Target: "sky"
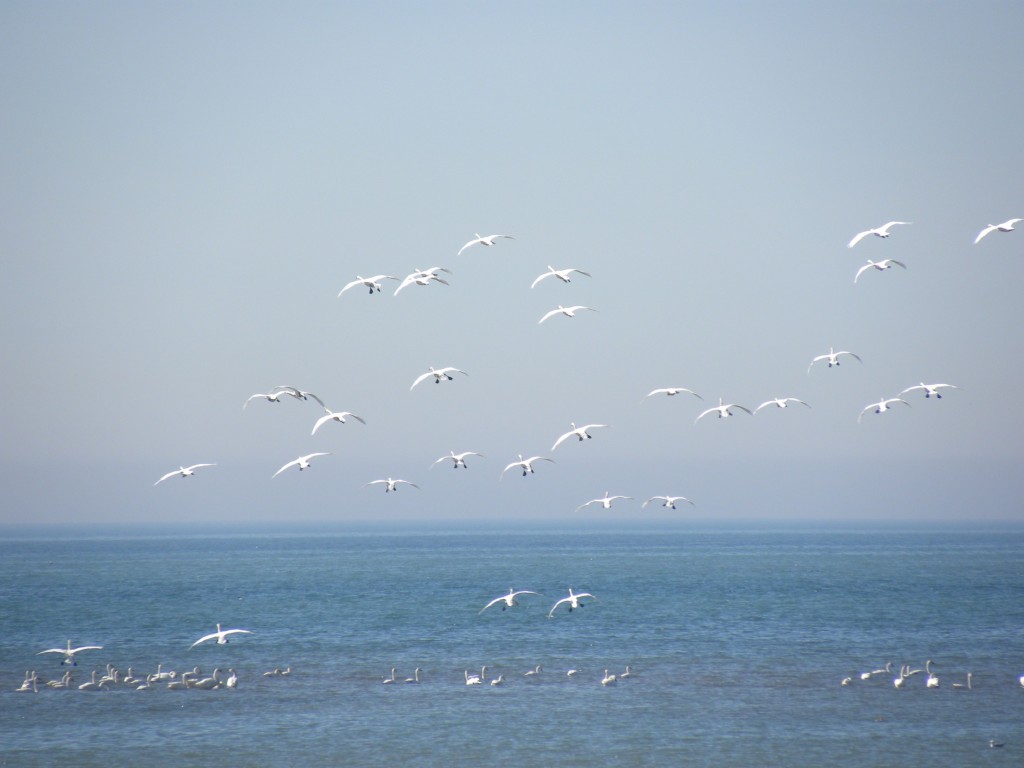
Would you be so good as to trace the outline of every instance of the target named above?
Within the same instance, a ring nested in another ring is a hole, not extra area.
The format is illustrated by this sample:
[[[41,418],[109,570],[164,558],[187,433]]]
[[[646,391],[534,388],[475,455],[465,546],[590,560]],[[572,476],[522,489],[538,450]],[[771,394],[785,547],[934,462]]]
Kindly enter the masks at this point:
[[[640,527],[661,520],[1019,520],[1024,512],[1021,323],[1024,229],[973,240],[984,226],[1024,215],[1024,109],[1017,82],[1024,67],[1024,7],[1017,3],[320,3],[14,2],[0,4],[0,245],[6,406],[0,412],[0,524],[270,523],[383,521],[621,520]],[[323,411],[314,401],[244,402],[279,385],[294,385],[365,419],[310,430]],[[404,275],[436,265],[448,284],[338,292],[358,275]],[[696,421],[720,397],[751,409],[774,397],[798,397],[810,405]],[[956,384],[938,400],[913,391],[886,413],[858,415],[865,406],[920,382]],[[590,440],[551,446],[571,424],[607,423]],[[462,368],[455,381],[409,387],[429,366]],[[552,457],[527,478],[503,468],[520,454]],[[911,223],[847,248],[853,235],[893,220]],[[857,353],[833,369],[809,362],[832,347]],[[584,269],[569,282],[531,282],[550,267]],[[478,451],[465,470],[431,462],[451,452]],[[675,511],[639,502],[662,493],[692,499]],[[299,455],[323,451],[308,471],[273,472]],[[605,509],[576,507],[607,492],[635,497]],[[390,494],[366,482],[391,476],[417,483]],[[560,303],[598,310],[537,322]],[[861,265],[897,258],[907,269],[870,270],[852,282]],[[169,470],[202,462],[217,464],[153,486]],[[643,397],[668,386],[687,387],[702,396]],[[478,233],[514,237],[457,251]]]

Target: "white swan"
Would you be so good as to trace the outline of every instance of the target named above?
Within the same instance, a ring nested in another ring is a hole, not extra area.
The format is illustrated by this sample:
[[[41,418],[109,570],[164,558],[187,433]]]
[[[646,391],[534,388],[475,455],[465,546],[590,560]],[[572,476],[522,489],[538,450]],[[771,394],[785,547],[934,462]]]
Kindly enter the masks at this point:
[[[898,397],[891,398],[883,398],[879,401],[868,405],[863,408],[858,416],[858,423],[860,423],[864,414],[874,409],[874,413],[879,414],[889,410],[891,405],[898,402],[911,407],[908,402]]]
[[[812,368],[815,363],[824,360],[828,362],[828,367],[831,368],[835,366],[839,366],[839,356],[848,355],[856,359],[860,362],[863,362],[859,356],[852,352],[844,350],[836,351],[830,346],[830,352],[814,357],[808,367],[808,374],[810,374]]]
[[[1009,232],[1014,230],[1014,225],[1024,219],[1018,218],[1013,218],[1000,224],[994,225],[989,225],[979,232],[974,242],[976,245],[983,238],[994,231],[1004,232]]]
[[[667,396],[673,396],[685,392],[693,395],[699,399],[703,399],[699,394],[685,387],[667,387],[663,388],[657,388],[648,393],[641,402],[655,395],[664,394]]]
[[[966,678],[966,683],[953,683],[952,688],[959,690],[972,690],[972,673],[968,671]]]
[[[534,473],[533,464],[537,461],[541,460],[555,463],[554,460],[547,457],[538,456],[534,456],[527,459],[524,459],[522,454],[518,454],[519,460],[509,464],[503,469],[499,479],[502,479],[505,472],[514,467],[521,467],[523,478],[529,474]]]
[[[614,685],[617,681],[617,676],[614,674],[609,674],[609,669],[604,669],[604,675],[600,683],[605,686],[610,685]]]
[[[892,662],[887,662],[884,668],[872,670],[860,673],[860,680],[868,680],[872,677],[878,675],[891,673]]]
[[[642,508],[646,508],[647,504],[653,501],[662,501],[662,506],[666,508],[677,509],[676,502],[681,501],[686,502],[692,506],[696,506],[691,500],[683,496],[653,496],[642,502]]]
[[[947,388],[960,389],[955,385],[943,383],[928,384],[922,383],[909,387],[901,391],[899,395],[907,394],[912,391],[920,390],[924,390],[926,399],[934,396],[938,399],[942,398],[942,394],[937,391],[942,388]]]
[[[533,668],[523,673],[523,677],[533,677],[538,676],[542,673],[543,666],[538,664]]]
[[[882,271],[890,269],[894,265],[906,269],[906,265],[902,262],[894,259],[886,259],[876,262],[869,259],[866,264],[859,269],[855,276],[854,283],[856,284],[861,274],[870,269],[874,268],[875,270]]]
[[[72,648],[70,638],[66,648],[59,648],[47,649],[36,654],[39,655],[54,653],[63,654],[64,657],[61,662],[61,665],[69,664],[73,666],[77,665],[74,656],[79,652],[87,650],[102,650],[103,646],[84,646]]]
[[[200,463],[186,467],[182,466],[178,470],[172,471],[162,476],[154,485],[157,485],[169,478],[178,475],[182,477],[188,477],[193,475],[195,469],[210,466],[215,466],[215,464],[207,463]]]
[[[794,397],[784,397],[782,398],[776,398],[766,401],[755,408],[753,412],[755,414],[762,409],[773,405],[781,409],[783,408],[787,408],[789,403],[798,403],[810,408],[809,404],[804,401]]]
[[[391,668],[390,673],[390,677],[386,677],[382,678],[382,684],[392,684],[396,682],[396,668]]]
[[[397,491],[397,486],[400,484],[404,484],[419,489],[419,486],[409,481],[402,479],[394,479],[389,477],[386,479],[380,479],[368,482],[362,487],[365,487],[376,484],[384,484],[386,493],[392,491]]]
[[[610,425],[602,424],[589,424],[577,427],[575,422],[570,422],[572,429],[559,437],[555,442],[551,450],[554,451],[561,443],[570,438],[576,436],[580,442],[586,439],[591,439],[592,435],[588,431],[599,428],[608,428]]]
[[[481,685],[484,681],[487,668],[486,666],[482,666],[479,675],[470,675],[469,671],[464,669],[464,673],[467,686],[472,685]]]
[[[533,288],[543,280],[548,277],[555,277],[565,283],[571,282],[570,276],[573,272],[581,274],[585,276],[591,277],[590,273],[574,268],[556,269],[548,264],[548,271],[536,278],[531,285],[531,289]]]
[[[325,405],[321,398],[311,392],[287,385],[281,385],[275,388],[278,394],[287,394],[295,399],[304,400],[311,398],[317,402],[322,407],[326,409]]]
[[[221,626],[218,622],[216,631],[200,638],[190,646],[190,649],[200,644],[215,638],[218,645],[226,645],[229,641],[229,636],[235,634],[252,634],[251,631],[243,629],[234,629],[222,630]]]
[[[400,291],[409,285],[416,284],[416,285],[425,286],[432,282],[438,282],[446,285],[450,285],[447,281],[439,277],[437,273],[442,271],[451,274],[451,270],[443,267],[434,267],[427,270],[420,270],[418,269],[403,279],[393,295],[397,296]]]
[[[619,679],[628,679],[632,677],[632,669],[630,665],[626,665],[624,672],[623,672],[618,675]]]
[[[561,314],[567,317],[571,318],[575,317],[576,313],[582,310],[597,311],[596,309],[587,306],[579,305],[568,307],[558,305],[556,308],[546,313],[538,322],[539,325],[554,315]]]
[[[284,465],[272,475],[272,478],[277,476],[292,466],[298,466],[299,470],[301,471],[310,467],[310,459],[321,456],[331,455],[331,452],[314,452],[316,453],[307,454],[289,462]]]
[[[215,668],[211,676],[206,678],[203,678],[192,683],[191,687],[203,690],[213,690],[222,686],[220,679],[220,668]]]
[[[695,424],[704,417],[712,413],[717,413],[719,419],[733,416],[730,409],[737,408],[753,416],[751,411],[744,406],[736,404],[725,404],[723,399],[719,397],[719,405],[705,410],[695,419]]]
[[[491,246],[495,245],[496,240],[500,238],[511,239],[515,239],[512,235],[500,234],[495,234],[483,236],[476,232],[476,237],[463,245],[456,254],[459,255],[468,248],[474,245],[479,244],[485,246]]]
[[[553,617],[556,610],[562,604],[567,603],[569,612],[577,608],[583,607],[584,603],[580,601],[585,597],[597,600],[595,596],[590,593],[582,592],[576,594],[570,586],[568,596],[557,601],[552,607],[549,612],[548,617]]]
[[[882,226],[861,232],[854,236],[848,244],[848,248],[853,248],[860,240],[869,235],[874,235],[881,238],[888,238],[890,235],[889,229],[895,225],[906,225],[912,223],[901,221],[890,221]]]
[[[326,414],[317,420],[310,435],[314,435],[322,425],[329,421],[335,421],[343,424],[346,423],[346,417],[350,417],[364,424],[366,423],[363,418],[351,412],[347,411],[335,412],[325,408]]]
[[[527,590],[521,590],[517,591],[510,587],[509,593],[495,598],[489,602],[480,610],[478,616],[491,607],[499,603],[503,603],[502,608],[502,612],[519,604],[515,598],[520,595],[526,594],[537,595],[541,594],[536,592]]]
[[[926,675],[927,673],[926,684],[926,688],[936,688],[940,687],[940,680],[930,669],[932,662],[933,661],[929,660],[926,663]]]
[[[576,508],[575,512],[577,512],[592,504],[599,504],[606,510],[610,509],[614,500],[625,499],[633,500],[633,497],[620,495],[609,495],[609,491],[606,491],[604,497],[593,499],[583,504]]]
[[[460,465],[464,468],[468,468],[464,459],[468,456],[484,457],[483,454],[471,451],[467,451],[456,455],[452,450],[448,456],[444,456],[434,461],[431,465],[431,469],[439,463],[449,460],[453,461],[453,468],[457,469]]]
[[[416,684],[420,683],[420,678],[421,668],[417,667],[414,669],[414,673],[413,677],[404,679],[404,682],[408,684]]]
[[[469,376],[464,370],[449,366],[438,369],[436,369],[431,366],[427,372],[417,377],[410,388],[410,391],[423,381],[433,376],[435,384],[439,383],[444,379],[450,381],[454,380],[450,374],[456,372]]]
[[[907,665],[902,665],[899,674],[893,681],[894,688],[901,689],[904,687],[905,681],[908,675],[908,669]]]
[[[400,280],[398,277],[389,275],[377,275],[365,278],[357,274],[357,278],[344,286],[339,293],[338,297],[351,288],[360,285],[368,287],[370,296],[375,292],[381,293],[383,279]]]
[[[490,683],[491,686],[499,686],[503,684],[505,680],[503,674],[499,674],[498,677],[491,680]]]
[[[225,687],[233,689],[237,688],[238,682],[238,677],[236,672],[233,668],[229,668],[229,676],[224,683]]]
[[[82,684],[78,686],[78,689],[84,691],[97,691],[106,689],[107,685],[106,683],[102,683],[97,680],[97,672],[93,669],[92,674],[91,681]]]

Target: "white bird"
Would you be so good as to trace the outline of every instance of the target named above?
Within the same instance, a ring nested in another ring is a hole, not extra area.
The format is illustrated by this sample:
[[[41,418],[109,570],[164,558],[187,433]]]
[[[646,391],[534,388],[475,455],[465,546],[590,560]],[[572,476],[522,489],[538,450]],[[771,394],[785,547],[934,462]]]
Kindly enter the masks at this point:
[[[382,678],[382,684],[392,684],[396,682],[396,668],[391,668],[390,677],[386,677]]]
[[[908,675],[908,669],[907,665],[902,665],[900,669],[899,675],[893,680],[893,684],[895,688],[900,689],[904,687],[905,681]]]
[[[872,670],[872,671],[863,672],[859,675],[861,680],[869,680],[871,677],[882,674],[891,673],[891,662],[887,662],[884,668]]]
[[[515,239],[512,235],[498,234],[483,236],[476,232],[476,237],[463,245],[456,254],[460,256],[463,251],[472,246],[478,244],[486,246],[493,246],[498,238]]]
[[[613,674],[609,674],[609,669],[604,669],[604,675],[600,683],[605,686],[610,685],[614,685],[617,681],[617,677]]]
[[[267,393],[257,393],[250,396],[243,405],[243,411],[252,400],[261,398],[267,400],[268,402],[279,403],[281,396],[287,394],[291,395],[291,392],[279,391],[275,391]]]
[[[467,451],[456,455],[452,450],[449,455],[440,458],[434,461],[431,465],[431,469],[439,463],[449,460],[453,461],[453,468],[457,469],[460,465],[464,468],[468,468],[465,461],[465,457],[472,455],[473,456],[484,457],[483,454],[471,451]]]
[[[403,279],[393,295],[397,296],[400,291],[409,285],[416,284],[416,285],[425,286],[432,282],[439,282],[445,285],[450,285],[447,281],[439,277],[437,273],[442,271],[451,274],[451,270],[443,267],[433,267],[427,270],[420,270],[418,269]]]
[[[518,601],[514,598],[524,594],[539,595],[536,591],[522,590],[517,591],[511,587],[507,595],[502,595],[493,599],[489,602],[480,610],[478,616],[491,607],[499,603],[503,603],[502,607],[502,611],[518,605]]]
[[[552,452],[564,441],[574,436],[581,442],[585,439],[590,439],[593,437],[589,433],[590,430],[600,428],[608,428],[610,425],[602,424],[590,424],[579,427],[576,426],[575,422],[570,422],[572,429],[559,437],[553,445]]]
[[[774,405],[780,408],[787,408],[789,402],[802,404],[809,408],[811,407],[806,402],[794,397],[785,397],[783,398],[777,398],[769,400],[761,404],[754,409],[755,414],[762,409],[769,406]]]
[[[749,409],[741,405],[735,404],[725,404],[721,396],[719,399],[719,406],[712,407],[702,412],[695,420],[696,423],[705,416],[712,413],[717,412],[719,418],[726,418],[732,416],[730,409],[737,408],[751,415],[753,414]]]
[[[326,409],[326,407],[322,400],[315,394],[309,391],[302,390],[298,388],[286,385],[282,385],[275,388],[277,394],[286,394],[296,399],[305,400],[311,398],[317,402],[320,406]]]
[[[537,665],[532,669],[528,670],[522,674],[525,677],[532,677],[539,676],[542,671],[542,665]]]
[[[364,424],[366,423],[363,418],[351,412],[345,411],[335,412],[325,407],[326,414],[317,420],[312,430],[311,435],[315,433],[322,425],[329,421],[335,421],[343,424],[346,423],[346,417],[350,417]]]
[[[930,670],[931,660],[926,661],[926,675],[927,673],[926,684],[926,688],[936,688],[940,687],[940,681],[937,675],[936,675]]]
[[[606,490],[604,497],[591,500],[577,507],[575,511],[577,512],[592,504],[599,504],[606,510],[610,509],[613,502],[619,499],[633,499],[633,497],[618,495],[611,496]]]
[[[644,400],[658,394],[664,394],[668,396],[674,396],[683,392],[691,394],[699,399],[703,399],[699,394],[687,388],[681,387],[669,387],[665,388],[657,388],[648,393],[644,398]]]
[[[632,675],[631,665],[626,665],[624,672],[619,674],[618,677],[620,679],[629,679]]]
[[[225,687],[233,689],[237,687],[238,682],[238,678],[236,673],[233,668],[229,668],[229,676],[224,683]]]
[[[357,275],[357,279],[345,285],[338,294],[338,298],[346,291],[356,286],[361,285],[367,287],[371,296],[375,291],[380,294],[382,287],[382,279],[401,280],[398,277],[389,275],[379,275],[365,278],[361,276]]]
[[[890,235],[889,229],[895,225],[905,225],[912,222],[894,221],[890,221],[884,225],[876,228],[867,230],[859,233],[852,238],[848,245],[849,248],[853,248],[861,239],[869,235],[874,235],[881,238],[888,238]]]
[[[552,617],[559,606],[564,603],[568,603],[569,612],[584,605],[581,601],[582,598],[587,597],[597,600],[597,598],[591,594],[586,592],[574,593],[570,586],[568,596],[557,601],[552,607],[549,612],[548,617]]]
[[[302,456],[294,460],[289,462],[284,465],[272,475],[272,478],[280,474],[290,467],[297,465],[300,471],[310,468],[310,459],[320,456],[331,455],[331,452],[316,452]]]
[[[891,405],[897,402],[902,403],[910,407],[908,402],[898,397],[888,398],[883,398],[877,402],[864,407],[858,416],[858,424],[865,413],[873,409],[875,413],[881,413],[889,410]]]
[[[190,687],[204,690],[212,690],[221,687],[220,674],[220,668],[215,668],[211,676],[206,678],[203,678],[192,683]]]
[[[514,467],[520,467],[524,478],[529,474],[534,473],[533,464],[537,461],[542,460],[554,463],[554,460],[547,457],[536,456],[524,459],[522,454],[518,454],[520,460],[509,464],[503,469],[499,479],[510,469]]]
[[[480,675],[469,675],[468,670],[464,670],[464,674],[467,686],[470,685],[481,685],[484,679],[487,667],[482,665]]]
[[[539,320],[538,324],[542,323],[551,317],[560,313],[570,318],[575,317],[576,312],[583,310],[594,311],[598,311],[593,308],[581,305],[577,305],[569,307],[558,305],[558,307],[548,312]]]
[[[1018,218],[1013,218],[998,225],[989,225],[978,234],[974,242],[976,245],[983,238],[990,233],[994,231],[1009,232],[1014,230],[1014,225],[1024,219]]]
[[[394,479],[389,477],[386,479],[380,479],[368,482],[362,487],[365,487],[376,484],[385,484],[385,492],[397,491],[397,485],[402,484],[409,485],[415,488],[419,489],[419,486],[409,481],[402,479]]]
[[[490,683],[491,686],[498,686],[504,684],[504,678],[503,674],[499,674],[497,678],[491,680]]]
[[[683,496],[652,496],[642,503],[642,508],[646,507],[648,503],[658,500],[663,502],[661,506],[673,509],[677,509],[676,502],[681,501],[686,502],[692,506],[696,506],[691,500]]]
[[[439,383],[444,379],[450,381],[454,379],[450,374],[456,372],[469,376],[466,372],[457,368],[449,366],[438,369],[435,369],[431,366],[427,372],[417,377],[410,388],[410,391],[423,381],[433,376],[435,384]]]
[[[207,463],[199,463],[186,467],[182,466],[177,470],[168,473],[162,476],[154,485],[156,485],[173,476],[178,475],[182,477],[188,477],[193,475],[195,469],[210,466],[215,466],[215,464]]]
[[[78,686],[78,689],[84,691],[95,691],[107,689],[107,683],[101,682],[97,680],[97,671],[93,669],[91,681],[82,684]]]
[[[928,384],[922,383],[909,387],[900,392],[899,396],[915,390],[924,390],[926,399],[934,395],[936,398],[941,399],[942,395],[937,390],[941,388],[948,388],[959,389],[958,386],[944,383]]]
[[[815,363],[825,360],[828,362],[828,367],[831,368],[840,364],[838,357],[848,355],[856,359],[860,362],[863,362],[859,356],[852,352],[844,350],[836,351],[830,345],[830,352],[814,357],[808,367],[808,374],[810,374],[812,368]]]
[[[972,673],[968,671],[966,679],[966,683],[953,683],[952,688],[960,690],[972,690]]]
[[[73,666],[77,666],[75,659],[75,654],[87,650],[102,650],[103,646],[84,646],[72,648],[70,638],[66,648],[58,648],[48,649],[36,654],[39,655],[53,653],[58,653],[64,656],[61,662],[61,665],[69,664]]]
[[[417,667],[414,669],[414,673],[413,677],[404,679],[404,682],[408,684],[416,684],[420,683],[420,678],[421,668]]]
[[[894,259],[886,259],[876,262],[869,259],[865,265],[859,268],[855,276],[854,283],[856,284],[861,274],[870,269],[874,268],[875,270],[882,271],[890,269],[894,265],[899,266],[906,269],[906,265],[902,262]]]
[[[221,630],[221,626],[218,622],[216,631],[200,638],[190,646],[190,649],[200,644],[215,638],[218,645],[224,645],[228,643],[229,636],[235,634],[252,634],[250,630],[238,629]]]
[[[590,273],[575,268],[557,269],[549,265],[547,271],[536,278],[531,285],[531,289],[547,277],[553,276],[565,283],[571,282],[570,274],[574,272],[581,274],[585,276],[591,277]]]

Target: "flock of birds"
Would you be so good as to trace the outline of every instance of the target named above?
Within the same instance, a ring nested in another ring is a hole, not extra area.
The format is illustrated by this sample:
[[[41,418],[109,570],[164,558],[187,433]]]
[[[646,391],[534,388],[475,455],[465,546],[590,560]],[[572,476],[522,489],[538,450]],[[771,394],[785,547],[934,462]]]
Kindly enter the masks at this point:
[[[925,689],[939,689],[942,685],[940,678],[932,668],[938,665],[930,659],[925,662],[924,667],[915,668],[909,664],[902,664],[898,672],[894,673],[892,662],[887,662],[883,667],[868,671],[862,672],[842,678],[840,685],[845,688],[863,682],[888,680],[896,690],[905,690],[912,684],[908,682],[917,675],[923,675]],[[952,689],[960,691],[966,691],[973,690],[973,673],[969,670],[964,677],[951,685]],[[1017,678],[1017,684],[1024,690],[1024,674]]]

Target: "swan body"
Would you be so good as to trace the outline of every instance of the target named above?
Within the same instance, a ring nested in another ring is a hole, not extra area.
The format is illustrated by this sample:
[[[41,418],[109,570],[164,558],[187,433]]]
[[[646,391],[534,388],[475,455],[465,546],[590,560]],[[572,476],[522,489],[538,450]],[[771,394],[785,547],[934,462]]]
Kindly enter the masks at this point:
[[[220,679],[220,668],[215,668],[211,676],[206,678],[203,678],[192,683],[191,687],[203,690],[213,690],[222,686]]]
[[[325,408],[326,414],[317,420],[310,435],[314,435],[321,426],[329,421],[335,421],[343,424],[346,423],[346,417],[350,417],[364,424],[366,423],[363,418],[351,412],[345,411],[335,412]]]
[[[528,670],[522,674],[525,677],[532,677],[539,676],[543,669],[542,665],[537,665],[532,669]]]
[[[609,674],[609,670],[605,668],[603,677],[600,683],[604,686],[612,685],[616,684],[617,680],[617,676],[614,674]]]
[[[839,356],[848,355],[861,362],[861,358],[855,353],[845,350],[835,351],[833,347],[830,347],[830,352],[814,357],[808,367],[808,375],[814,364],[820,361],[827,361],[829,369],[840,365]]]
[[[618,495],[611,495],[606,491],[605,495],[601,498],[593,499],[577,507],[575,511],[577,512],[592,504],[599,504],[606,510],[610,509],[614,500],[625,499],[633,499],[633,497]]]
[[[69,664],[76,667],[75,654],[87,650],[102,650],[103,646],[84,646],[72,648],[70,638],[66,648],[59,648],[47,649],[36,654],[39,655],[54,653],[62,654],[64,657],[61,662],[61,665]]]
[[[587,306],[579,305],[568,307],[558,305],[556,308],[546,313],[538,322],[539,325],[554,315],[561,314],[567,317],[571,318],[575,317],[576,313],[583,310],[594,311],[598,311],[595,309]]]
[[[798,403],[810,408],[809,404],[804,401],[794,397],[785,397],[783,398],[776,398],[765,402],[761,404],[754,409],[754,414],[755,414],[762,409],[773,405],[779,408],[787,408],[789,403]]]
[[[555,612],[560,605],[564,604],[568,604],[568,609],[570,613],[574,610],[583,606],[582,598],[590,598],[597,601],[597,598],[591,594],[585,592],[575,593],[570,586],[568,596],[557,601],[552,607],[549,612],[548,617],[553,617]]]
[[[218,622],[216,631],[200,638],[190,646],[190,649],[202,643],[215,639],[218,645],[224,645],[228,643],[230,635],[239,634],[252,634],[251,630],[235,629],[222,630]]]
[[[382,684],[392,684],[396,682],[396,668],[391,668],[390,672],[390,676],[382,678]]]
[[[315,452],[300,457],[285,464],[271,476],[272,478],[277,476],[292,466],[297,466],[300,471],[310,468],[310,459],[320,456],[330,455],[332,452]]]
[[[519,460],[509,464],[503,469],[499,479],[503,478],[505,472],[514,467],[520,467],[524,478],[529,474],[534,473],[533,464],[537,461],[543,460],[554,464],[554,460],[547,457],[535,456],[524,459],[522,454],[518,454]]]
[[[863,231],[854,236],[848,244],[848,248],[853,248],[860,240],[869,235],[873,235],[882,238],[888,238],[892,234],[888,231],[895,225],[906,225],[912,223],[901,221],[891,221],[881,226],[876,228]]]
[[[374,292],[380,293],[382,288],[382,280],[386,279],[399,281],[400,278],[389,275],[377,275],[365,278],[357,274],[357,278],[344,286],[339,293],[338,297],[351,288],[360,285],[367,287],[371,296]]]
[[[699,399],[703,399],[699,394],[685,387],[666,387],[664,388],[656,388],[647,394],[644,399],[645,400],[655,395],[662,394],[669,396],[674,396],[683,392],[691,394]]]
[[[630,665],[626,665],[624,672],[620,673],[618,676],[619,679],[627,679],[632,677],[632,669]]]
[[[864,414],[873,409],[875,413],[882,413],[889,410],[891,405],[898,402],[911,407],[908,402],[898,397],[891,398],[883,398],[876,403],[869,404],[863,408],[858,416],[858,422],[859,424]]]
[[[1004,232],[1009,232],[1014,230],[1014,225],[1019,222],[1024,220],[1020,218],[1013,218],[998,225],[989,225],[979,232],[974,242],[976,244],[987,235],[995,231]]]
[[[953,683],[953,688],[960,690],[972,690],[972,673],[968,671],[966,679],[966,683]]]
[[[498,677],[491,680],[490,683],[491,686],[499,686],[503,684],[505,680],[503,674],[499,674]]]
[[[498,238],[515,239],[513,236],[504,234],[495,234],[483,236],[476,232],[476,237],[463,245],[456,254],[459,255],[468,248],[474,245],[493,246]]]
[[[162,476],[154,485],[157,485],[173,476],[179,475],[182,477],[188,477],[194,475],[194,470],[202,467],[215,466],[215,464],[207,463],[200,463],[186,467],[182,466],[177,470],[168,473]]]
[[[873,268],[879,271],[884,271],[889,269],[894,265],[899,266],[906,270],[906,266],[903,262],[893,259],[886,259],[876,262],[869,259],[866,264],[859,269],[855,275],[854,283],[856,284],[861,274],[868,270]]]
[[[593,429],[602,428],[608,428],[610,425],[602,424],[589,424],[577,427],[575,422],[570,422],[572,429],[559,437],[555,442],[551,450],[554,451],[564,441],[575,436],[581,442],[586,439],[591,439],[592,435],[588,433]]]
[[[432,367],[425,373],[417,377],[410,388],[410,391],[423,381],[433,376],[435,385],[445,379],[449,381],[453,380],[451,373],[457,372],[469,376],[465,371],[454,367],[449,366],[438,369]]]
[[[549,277],[555,277],[565,283],[571,282],[570,275],[575,272],[586,276],[591,277],[590,273],[575,268],[557,269],[549,265],[547,271],[535,279],[531,285],[531,289],[533,288],[543,280]]]
[[[694,502],[683,496],[653,496],[642,502],[642,508],[646,508],[647,504],[653,501],[662,501],[661,506],[666,508],[677,509],[676,502],[682,501],[691,505],[691,506],[695,506]]]
[[[696,418],[694,423],[698,422],[704,417],[712,413],[717,413],[718,418],[727,418],[733,415],[729,409],[736,408],[745,412],[750,415],[753,415],[749,409],[741,405],[735,404],[725,404],[722,398],[719,398],[719,405],[705,410]]]
[[[480,615],[489,608],[499,603],[502,603],[502,611],[518,605],[518,601],[514,598],[524,594],[539,595],[536,591],[522,590],[517,591],[510,587],[509,593],[495,598],[486,604],[479,612]]]
[[[474,685],[481,685],[484,680],[487,667],[482,665],[480,675],[470,675],[469,671],[464,669],[464,674],[467,686]]]
[[[933,396],[940,400],[942,396],[937,390],[944,388],[960,389],[958,386],[944,383],[928,384],[922,383],[909,387],[901,391],[898,395],[903,395],[912,391],[923,390],[927,399]]]
[[[97,674],[95,670],[93,670],[91,680],[78,686],[78,689],[84,691],[97,691],[106,689],[108,684],[97,680]]]
[[[444,456],[436,460],[432,463],[431,468],[444,461],[449,460],[453,461],[453,468],[457,469],[460,465],[464,468],[468,468],[464,459],[468,456],[473,456],[484,457],[483,454],[471,451],[463,452],[459,454],[455,454],[452,450],[448,456]]]
[[[409,481],[402,479],[394,479],[389,477],[385,479],[380,479],[368,482],[362,487],[378,484],[385,484],[385,492],[397,491],[397,486],[401,484],[408,485],[413,487],[419,489],[419,486]]]
[[[412,678],[407,678],[403,681],[407,684],[416,684],[420,683],[420,678],[421,668],[417,667],[414,670],[414,674]]]
[[[859,678],[862,680],[869,680],[871,677],[887,673],[891,673],[891,662],[887,662],[884,668],[874,670],[861,673]]]

